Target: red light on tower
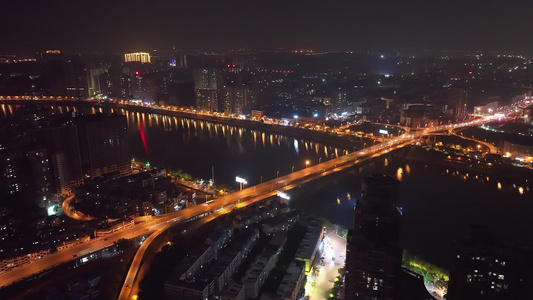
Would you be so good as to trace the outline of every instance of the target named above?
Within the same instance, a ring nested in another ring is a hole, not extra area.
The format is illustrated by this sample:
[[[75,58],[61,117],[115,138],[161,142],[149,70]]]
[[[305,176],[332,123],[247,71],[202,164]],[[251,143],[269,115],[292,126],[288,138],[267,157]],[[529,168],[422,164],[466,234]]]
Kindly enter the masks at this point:
[[[140,72],[139,71],[135,71],[135,75],[138,76],[140,76]]]

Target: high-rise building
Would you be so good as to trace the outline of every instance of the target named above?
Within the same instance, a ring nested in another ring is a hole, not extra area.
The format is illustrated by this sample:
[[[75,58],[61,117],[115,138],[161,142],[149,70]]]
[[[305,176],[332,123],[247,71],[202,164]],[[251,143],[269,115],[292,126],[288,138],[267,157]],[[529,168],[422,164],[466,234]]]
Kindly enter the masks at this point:
[[[87,81],[88,95],[89,97],[93,97],[102,94],[99,77],[104,73],[102,68],[92,68],[87,70]]]
[[[92,178],[99,177],[105,174],[116,172],[120,172],[120,176],[131,175],[131,163],[128,148],[126,143],[127,123],[126,117],[121,115],[111,115],[97,114],[80,116],[76,118],[80,143],[81,157],[85,176]]]
[[[88,98],[88,90],[87,86],[88,82],[86,77],[87,73],[85,70],[85,65],[80,56],[73,56],[65,57],[59,54],[53,54],[55,55],[43,57],[47,60],[45,67],[46,71],[45,74],[50,85],[50,94],[54,96],[69,97],[84,98]]]
[[[105,72],[99,76],[100,89],[103,96],[106,96],[112,98],[126,99],[132,97],[132,90],[131,77],[125,74],[118,72]]]
[[[150,74],[144,75],[140,72],[136,72],[135,76],[133,77],[132,84],[132,88],[133,98],[142,100],[144,102],[155,102],[157,97],[157,89],[158,91],[156,74]]]
[[[518,249],[503,245],[489,234],[476,232],[466,239],[455,241],[455,253],[451,271],[447,299],[454,300],[472,300],[527,299],[531,298],[530,288],[531,284],[532,266],[531,254],[522,249]]]
[[[133,53],[128,53],[124,54],[124,62],[136,62],[147,63],[151,63],[151,58],[149,53],[143,52],[137,52]]]
[[[173,53],[170,65],[176,67],[183,69],[188,69],[188,61],[187,54],[185,53]]]
[[[200,68],[194,70],[194,83],[195,87],[196,109],[200,110],[213,111],[218,111],[218,97],[219,75],[216,69],[212,68]]]
[[[4,200],[9,199],[16,199],[24,204],[42,208],[48,206],[49,202],[52,198],[52,179],[49,162],[48,154],[45,148],[35,144],[17,145],[10,147],[2,147],[0,154],[0,199]]]
[[[234,109],[234,97],[235,97],[234,93],[234,89],[229,87],[223,87],[221,93],[221,99],[223,107],[223,112],[227,114],[232,114]]]
[[[331,100],[332,102],[332,109],[334,113],[339,113],[346,112],[348,108],[347,95],[347,94],[346,90],[340,90],[340,89],[332,92]]]
[[[448,90],[447,107],[447,114],[452,117],[457,119],[461,119],[467,117],[467,101],[468,95],[467,91],[461,88],[451,88]]]
[[[249,107],[253,100],[252,97],[252,93],[249,88],[242,86],[244,87],[226,87],[222,88],[221,98],[223,106],[223,112],[229,114],[233,114],[240,115]]]
[[[399,245],[400,221],[400,215],[394,204],[399,182],[391,177],[383,175],[373,175],[364,179],[361,199],[356,203],[354,229],[349,231],[347,242],[345,294],[345,299],[363,299],[367,300],[378,299],[382,300],[397,299],[401,270],[402,249]]]
[[[218,94],[216,90],[197,90],[195,91],[196,103],[196,109],[200,110],[209,111],[211,112],[218,111]]]
[[[17,167],[17,157],[16,153],[12,151],[7,151],[4,146],[2,151],[0,153],[0,166],[1,170],[2,180],[0,180],[0,191],[4,191],[5,194],[13,195],[19,192],[22,187],[22,183],[20,183],[21,176],[19,174],[21,171],[20,167]]]
[[[53,189],[52,191],[53,183],[48,154],[46,148],[36,146],[26,150],[25,153],[25,159],[28,169],[25,171],[31,174],[27,179],[27,185],[25,188],[35,194],[37,205],[42,208],[48,207],[52,199]]]
[[[35,142],[45,146],[50,156],[51,163],[50,164],[53,177],[55,194],[68,194],[73,186],[77,186],[82,185],[84,181],[82,171],[80,150],[78,138],[78,132],[76,127],[71,120],[63,124],[56,126],[45,127],[29,131],[28,136]]]

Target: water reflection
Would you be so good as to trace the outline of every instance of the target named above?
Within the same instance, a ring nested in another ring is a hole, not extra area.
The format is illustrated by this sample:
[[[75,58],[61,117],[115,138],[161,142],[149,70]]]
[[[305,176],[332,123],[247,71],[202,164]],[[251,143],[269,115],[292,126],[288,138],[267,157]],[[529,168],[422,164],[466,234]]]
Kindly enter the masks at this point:
[[[328,146],[323,144],[295,138],[233,126],[184,118],[172,117],[156,114],[142,113],[121,108],[117,109],[97,107],[79,107],[55,106],[50,108],[56,113],[64,113],[70,111],[78,111],[82,113],[116,113],[125,115],[131,137],[133,138],[132,155],[141,156],[154,161],[154,157],[148,157],[149,153],[154,156],[164,156],[166,160],[171,162],[167,166],[179,168],[183,158],[179,156],[189,152],[195,155],[200,151],[206,151],[212,153],[205,163],[213,164],[213,162],[227,156],[226,152],[244,155],[250,155],[250,160],[260,158],[266,160],[263,156],[272,156],[274,166],[267,165],[267,171],[259,169],[252,172],[270,172],[268,168],[288,169],[295,164],[295,170],[303,168],[306,160],[318,161],[320,157],[322,162],[349,152],[345,149]],[[10,117],[17,113],[14,105],[2,104],[0,112],[5,117]],[[161,150],[170,153],[157,153],[156,148],[161,145]],[[178,144],[163,150],[165,144]],[[235,160],[234,164],[238,167],[243,162]],[[163,139],[161,132],[167,132]],[[267,179],[267,174],[257,174],[263,176]],[[188,172],[197,173],[191,168]],[[195,156],[191,160],[198,160]],[[256,175],[247,175],[251,178]],[[205,150],[207,146],[212,149]],[[259,135],[262,140],[257,140]],[[282,171],[280,175],[287,172]],[[185,143],[195,143],[194,145]]]
[[[246,153],[247,143],[242,142],[252,140],[253,151],[260,151],[273,148],[274,151],[290,151],[297,155],[302,155],[308,158],[317,161],[319,157],[326,158],[322,161],[335,157],[338,157],[340,153],[348,154],[348,150],[308,141],[302,141],[298,139],[281,135],[261,132],[233,126],[214,123],[183,118],[178,118],[174,117],[174,126],[171,126],[173,121],[166,116],[154,114],[134,113],[127,110],[123,110],[130,128],[139,128],[138,124],[142,122],[145,118],[148,119],[147,127],[162,128],[166,131],[176,131],[185,136],[182,140],[190,140],[191,137],[205,138],[212,140],[225,139],[225,144],[230,148],[236,145],[236,153]],[[261,141],[257,141],[259,133]],[[303,151],[301,146],[305,146],[305,151]],[[293,163],[298,165],[298,161]],[[149,138],[147,143],[150,144]]]
[[[402,181],[403,177],[403,170],[401,167],[397,169],[396,173],[396,177],[398,181]]]

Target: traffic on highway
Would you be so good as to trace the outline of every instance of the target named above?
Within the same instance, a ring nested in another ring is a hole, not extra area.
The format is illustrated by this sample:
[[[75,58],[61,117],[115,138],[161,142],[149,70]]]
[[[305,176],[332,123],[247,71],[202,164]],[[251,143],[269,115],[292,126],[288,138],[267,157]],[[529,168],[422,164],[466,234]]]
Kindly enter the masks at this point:
[[[219,198],[205,205],[199,205],[163,215],[151,217],[129,228],[110,234],[103,239],[99,238],[72,247],[63,251],[55,253],[12,270],[0,274],[0,288],[32,276],[69,261],[77,259],[111,246],[120,239],[130,239],[147,235],[151,235],[144,241],[142,249],[146,249],[157,236],[172,226],[204,217],[223,210],[226,213],[277,195],[279,191],[284,192],[316,179],[351,168],[356,165],[387,153],[414,143],[421,137],[437,132],[483,124],[494,120],[515,111],[515,107],[509,107],[492,115],[470,119],[460,123],[443,125],[408,131],[397,137],[391,138],[380,143],[348,154],[343,156],[313,165],[306,163],[306,167],[275,179],[258,184]],[[123,287],[131,287],[136,276],[137,271],[129,269],[133,274],[128,274],[128,278]],[[87,219],[90,217],[70,211],[74,218]],[[138,266],[142,262],[143,252],[133,261]],[[167,109],[150,107],[164,114]],[[522,105],[517,102],[516,106]]]

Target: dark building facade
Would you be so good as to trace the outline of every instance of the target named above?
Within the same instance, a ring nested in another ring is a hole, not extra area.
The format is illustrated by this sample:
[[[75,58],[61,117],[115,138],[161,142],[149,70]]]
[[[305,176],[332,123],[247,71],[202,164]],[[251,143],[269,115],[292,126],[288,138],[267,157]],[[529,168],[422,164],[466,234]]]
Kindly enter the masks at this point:
[[[132,97],[132,85],[130,76],[121,72],[115,71],[110,71],[102,73],[99,77],[99,81],[98,84],[102,95],[111,98],[127,99]]]
[[[72,56],[64,56],[60,54],[46,54],[43,58],[46,62],[46,77],[50,85],[49,95],[63,97],[88,98],[87,78],[87,74],[84,63],[80,56],[76,55]]]
[[[531,299],[530,291],[532,270],[531,253],[523,250],[514,248],[500,244],[494,237],[488,234],[476,232],[466,239],[455,241],[455,254],[451,272],[447,300],[476,300]]]
[[[32,207],[39,207],[43,208],[47,206],[52,198],[52,187],[53,185],[47,149],[37,144],[27,144],[25,145],[18,145],[11,147],[1,147],[0,152],[0,199],[4,201],[19,201],[21,205],[28,205]]]
[[[461,88],[451,88],[448,90],[447,107],[447,112],[448,116],[453,118],[460,119],[467,117],[467,101],[468,95],[467,91]]]
[[[73,186],[77,186],[82,185],[84,181],[82,171],[78,134],[77,128],[71,120],[64,125],[45,127],[29,131],[29,136],[33,141],[45,146],[48,151],[50,158],[50,164],[52,173],[54,180],[54,185],[55,193],[60,194],[68,194]]]
[[[194,70],[194,83],[195,89],[196,109],[200,110],[209,111],[218,111],[218,88],[220,80],[219,72],[213,68],[200,68]]]
[[[111,115],[97,114],[93,115],[80,116],[76,118],[80,143],[81,156],[84,173],[86,177],[95,178],[113,172],[120,172],[120,176],[131,175],[131,163],[128,148],[126,143],[127,121],[125,116],[117,115]]]
[[[391,177],[383,175],[374,175],[364,179],[361,199],[356,203],[354,229],[349,231],[347,241],[345,295],[345,299],[366,299],[370,300],[377,299],[383,300],[390,299],[396,299],[399,292],[401,268],[402,250],[399,244],[400,222],[400,215],[394,204],[399,182]]]

